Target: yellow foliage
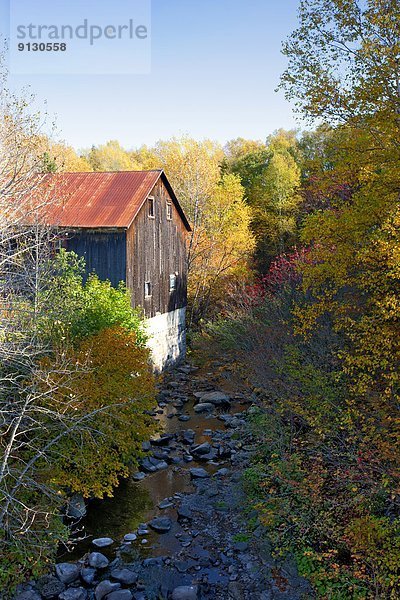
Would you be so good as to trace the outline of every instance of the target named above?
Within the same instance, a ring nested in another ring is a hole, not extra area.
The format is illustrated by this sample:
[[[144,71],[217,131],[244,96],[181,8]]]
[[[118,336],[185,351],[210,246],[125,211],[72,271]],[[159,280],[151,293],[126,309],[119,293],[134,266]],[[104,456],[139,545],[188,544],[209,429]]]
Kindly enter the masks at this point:
[[[66,487],[73,492],[80,492],[85,496],[101,497],[105,494],[112,495],[113,487],[117,485],[120,477],[127,476],[129,466],[134,465],[141,453],[141,444],[156,431],[156,421],[146,413],[155,406],[155,387],[153,374],[149,361],[149,350],[136,345],[135,335],[119,327],[112,327],[85,339],[77,350],[70,350],[69,360],[79,368],[66,382],[64,376],[54,374],[48,385],[56,389],[51,401],[65,406],[66,416],[73,414],[75,419],[81,419],[79,426],[63,438],[54,450],[50,467],[45,467],[45,472],[54,485]]]

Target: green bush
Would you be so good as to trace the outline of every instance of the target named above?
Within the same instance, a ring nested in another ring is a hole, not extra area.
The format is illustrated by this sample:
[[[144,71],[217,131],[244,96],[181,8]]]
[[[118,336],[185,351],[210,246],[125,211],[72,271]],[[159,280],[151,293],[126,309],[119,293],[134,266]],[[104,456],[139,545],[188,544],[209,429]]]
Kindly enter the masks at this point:
[[[46,310],[41,320],[41,326],[42,334],[51,339],[53,343],[58,344],[63,341],[79,341],[85,337],[94,335],[105,329],[117,326],[136,334],[137,346],[144,346],[147,338],[141,308],[132,309],[130,293],[122,281],[116,289],[109,281],[101,281],[95,273],[90,275],[84,283],[84,260],[72,252],[67,252],[62,249],[51,263],[49,270],[51,274],[41,300]]]
[[[26,343],[21,332],[36,351],[28,365],[17,362],[10,367],[10,388],[4,389],[1,406],[3,417],[3,447],[9,442],[10,423],[18,422],[17,440],[9,457],[0,492],[3,511],[0,532],[0,589],[10,596],[16,584],[31,577],[37,577],[54,562],[59,543],[68,539],[68,529],[62,524],[61,509],[69,493],[78,491],[88,496],[112,495],[113,489],[137,462],[142,454],[141,445],[156,431],[156,422],[149,414],[155,403],[155,381],[150,363],[143,317],[140,310],[132,309],[130,295],[122,283],[115,289],[109,281],[101,281],[94,273],[84,280],[84,261],[75,254],[61,250],[55,258],[41,265],[37,286],[31,296],[24,292],[16,296],[10,316],[11,342]]]

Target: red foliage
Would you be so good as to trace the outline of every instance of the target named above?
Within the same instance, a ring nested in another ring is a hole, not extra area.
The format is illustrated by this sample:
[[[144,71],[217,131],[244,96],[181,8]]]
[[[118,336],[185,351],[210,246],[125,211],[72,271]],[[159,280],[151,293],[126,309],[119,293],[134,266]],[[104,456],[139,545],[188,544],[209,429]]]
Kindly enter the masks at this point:
[[[246,291],[246,295],[249,305],[256,305],[262,302],[266,296],[275,296],[288,286],[295,287],[301,282],[301,275],[298,267],[301,262],[308,261],[309,248],[303,248],[299,249],[295,248],[291,253],[285,253],[277,256],[270,266],[268,272],[255,283],[247,287]]]

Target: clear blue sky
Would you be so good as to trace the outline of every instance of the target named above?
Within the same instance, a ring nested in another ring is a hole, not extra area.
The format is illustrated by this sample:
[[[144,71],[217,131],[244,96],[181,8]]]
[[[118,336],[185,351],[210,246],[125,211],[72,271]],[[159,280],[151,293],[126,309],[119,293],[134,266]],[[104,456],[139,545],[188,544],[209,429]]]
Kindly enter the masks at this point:
[[[200,139],[207,137],[223,142],[239,136],[257,139],[262,139],[279,127],[290,128],[296,125],[291,109],[281,93],[275,93],[280,74],[285,67],[285,58],[280,54],[281,43],[296,25],[297,0],[152,0],[152,63],[150,75],[40,75],[12,76],[12,85],[18,88],[29,83],[39,102],[47,100],[49,113],[56,115],[58,127],[63,138],[77,149],[117,138],[125,147],[130,148],[186,133]],[[0,0],[0,21],[6,29],[8,0]],[[95,4],[112,4],[112,0],[99,1]],[[64,0],[52,0],[64,5]]]

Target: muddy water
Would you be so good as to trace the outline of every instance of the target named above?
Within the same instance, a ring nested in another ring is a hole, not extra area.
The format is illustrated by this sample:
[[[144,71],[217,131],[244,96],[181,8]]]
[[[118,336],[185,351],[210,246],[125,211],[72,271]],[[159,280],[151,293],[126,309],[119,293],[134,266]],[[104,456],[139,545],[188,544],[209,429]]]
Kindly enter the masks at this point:
[[[160,535],[149,529],[149,533],[144,536],[139,536],[135,542],[125,547],[123,551],[134,558],[154,556],[167,556],[172,554],[181,546],[175,535],[180,529],[176,519],[176,509],[159,510],[158,503],[167,498],[179,494],[191,493],[193,489],[189,474],[189,468],[200,466],[212,472],[225,465],[222,461],[216,465],[193,462],[177,465],[169,465],[167,469],[148,475],[141,482],[136,482],[131,479],[124,480],[115,491],[114,497],[90,503],[87,516],[80,524],[79,530],[74,534],[82,539],[76,543],[71,541],[68,551],[61,551],[59,559],[70,561],[80,559],[86,552],[94,550],[90,540],[99,537],[111,537],[115,544],[100,550],[110,558],[114,558],[125,534],[136,531],[140,523],[146,523],[156,516],[169,516],[174,524],[168,533]],[[224,423],[214,415],[196,414],[193,409],[194,401],[192,400],[184,404],[182,412],[190,416],[190,420],[183,422],[176,417],[168,418],[171,413],[176,414],[176,409],[169,403],[157,417],[166,433],[174,433],[188,429],[194,430],[196,435],[195,440],[197,444],[212,440],[212,432],[225,430]],[[231,413],[236,413],[244,410],[244,406],[232,402]],[[144,538],[148,542],[142,543]]]

